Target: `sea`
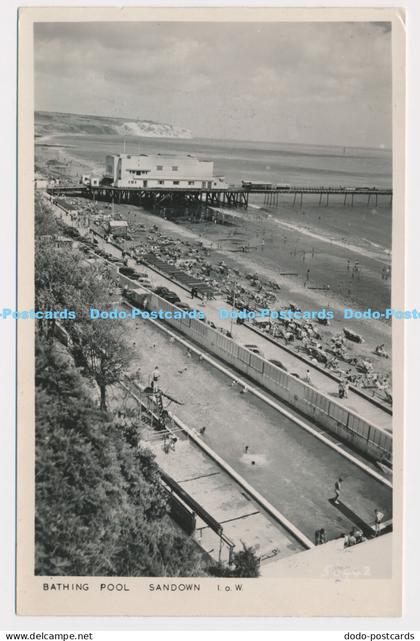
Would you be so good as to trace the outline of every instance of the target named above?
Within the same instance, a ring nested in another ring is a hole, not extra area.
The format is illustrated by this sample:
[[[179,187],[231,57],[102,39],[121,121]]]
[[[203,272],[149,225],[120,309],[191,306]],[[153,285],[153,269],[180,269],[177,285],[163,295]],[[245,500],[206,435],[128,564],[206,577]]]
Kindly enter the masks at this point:
[[[223,176],[230,185],[240,185],[242,180],[248,180],[305,186],[345,186],[356,187],[371,186],[387,188],[392,187],[392,152],[388,149],[378,149],[335,146],[323,146],[195,138],[191,139],[122,137],[115,135],[64,134],[54,136],[52,142],[66,148],[67,153],[87,162],[100,174],[104,169],[106,155],[116,153],[150,154],[154,153],[193,154],[200,159],[213,161],[215,175]]]

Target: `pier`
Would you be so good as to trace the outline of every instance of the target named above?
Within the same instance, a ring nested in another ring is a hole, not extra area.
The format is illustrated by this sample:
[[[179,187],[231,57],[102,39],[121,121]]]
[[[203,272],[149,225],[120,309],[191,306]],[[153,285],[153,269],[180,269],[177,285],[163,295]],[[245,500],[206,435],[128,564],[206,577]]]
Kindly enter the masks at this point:
[[[348,205],[352,207],[357,203],[362,203],[369,207],[372,203],[376,208],[379,203],[379,195],[385,198],[387,204],[391,205],[393,192],[392,189],[380,188],[326,187],[291,187],[286,189],[267,190],[263,192],[260,191],[256,193],[264,193],[264,204],[270,206],[278,206],[280,203],[280,197],[287,195],[293,195],[292,207],[297,205],[302,207],[305,194],[319,196],[318,206],[324,206],[328,207],[330,203],[330,196],[334,195],[342,197],[342,203],[344,206]],[[254,189],[251,193],[255,193]]]
[[[271,206],[277,206],[283,202],[285,196],[289,196],[293,206],[303,206],[304,196],[312,195],[319,196],[318,204],[328,207],[330,203],[330,195],[341,196],[343,205],[353,206],[361,202],[367,206],[373,205],[378,206],[380,197],[387,200],[387,204],[392,205],[392,189],[380,188],[316,187],[304,187],[298,186],[285,189],[248,189],[241,187],[233,187],[225,189],[210,189],[160,188],[116,187],[107,185],[93,186],[80,184],[72,186],[56,186],[47,188],[47,192],[52,195],[76,197],[81,196],[94,200],[105,201],[122,204],[145,205],[151,208],[182,205],[198,205],[240,208],[248,208],[250,195],[264,195],[264,205]]]
[[[60,196],[83,196],[95,200],[100,200],[122,204],[145,205],[151,207],[161,207],[183,205],[195,205],[237,207],[247,208],[249,192],[240,188],[218,189],[210,189],[158,188],[118,187],[101,185],[96,187],[81,185],[62,187],[50,187],[46,190],[52,195]]]

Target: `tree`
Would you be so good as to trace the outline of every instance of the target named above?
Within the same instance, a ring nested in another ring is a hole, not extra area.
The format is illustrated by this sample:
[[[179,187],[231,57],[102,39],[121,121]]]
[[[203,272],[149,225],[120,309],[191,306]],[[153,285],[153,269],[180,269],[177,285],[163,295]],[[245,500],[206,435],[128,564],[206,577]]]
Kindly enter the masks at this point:
[[[68,576],[199,576],[204,574],[200,555],[194,542],[175,527],[169,518],[166,496],[159,480],[159,470],[152,454],[146,449],[130,446],[121,430],[115,426],[111,417],[92,403],[85,379],[75,367],[72,359],[64,349],[40,336],[37,341],[36,410],[36,492],[35,537],[36,548],[35,571],[37,575]]]
[[[35,283],[36,305],[37,309],[43,311],[52,310],[57,311],[68,308],[76,313],[76,320],[68,321],[64,320],[60,321],[74,341],[78,343],[80,335],[87,327],[81,327],[86,320],[90,306],[99,307],[108,301],[109,293],[115,286],[115,280],[109,266],[101,262],[92,264],[87,262],[85,258],[80,252],[66,248],[56,248],[52,242],[37,242],[35,250]],[[41,332],[50,337],[54,335],[55,319],[50,320],[41,320],[38,325]]]
[[[215,564],[211,564],[207,569],[210,575],[220,577],[232,577],[255,578],[260,576],[260,560],[255,553],[255,549],[242,543],[243,549],[233,553],[232,558],[231,565],[227,566],[221,562]]]
[[[57,234],[60,230],[60,225],[47,204],[42,202],[42,198],[38,196],[35,200],[35,238],[38,239],[42,236],[51,236]]]
[[[260,559],[256,556],[254,548],[253,548],[242,543],[244,549],[234,553],[232,561],[233,565],[233,576],[237,577],[252,578],[260,576]]]
[[[47,332],[40,321],[36,337],[36,453],[35,572],[39,575],[68,576],[204,576],[202,557],[195,543],[173,524],[168,513],[168,497],[161,484],[159,469],[151,452],[139,446],[136,438],[115,425],[113,417],[106,411],[106,391],[108,386],[121,380],[132,357],[125,342],[123,322],[106,320],[86,321],[85,314],[88,307],[101,305],[114,285],[110,268],[100,263],[90,264],[80,252],[57,248],[46,238],[36,243],[35,270],[36,307],[41,310],[55,310],[68,307],[78,313],[78,321],[62,321],[72,340],[72,352],[66,350],[54,340],[54,321],[46,321]],[[38,236],[47,236],[54,231],[53,222],[46,217],[37,221]],[[92,378],[99,385],[101,399],[100,408],[92,399]]]
[[[106,410],[106,387],[121,381],[132,359],[132,354],[129,350],[125,339],[123,327],[120,321],[99,319],[94,321],[89,321],[83,324],[79,339],[74,349],[77,357],[86,369],[87,374],[95,380],[100,390],[100,406],[102,410]]]

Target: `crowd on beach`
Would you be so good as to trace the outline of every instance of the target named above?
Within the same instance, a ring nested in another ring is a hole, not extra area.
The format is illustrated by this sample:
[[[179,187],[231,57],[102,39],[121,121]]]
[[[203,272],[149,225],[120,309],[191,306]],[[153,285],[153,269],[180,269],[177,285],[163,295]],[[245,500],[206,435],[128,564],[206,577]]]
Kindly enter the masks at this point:
[[[317,322],[279,318],[275,319],[249,321],[259,330],[290,349],[305,355],[308,360],[327,370],[336,377],[338,386],[337,393],[340,398],[347,398],[349,386],[355,386],[377,396],[391,404],[392,400],[390,375],[375,370],[373,356],[389,357],[383,345],[377,345],[372,358],[354,353],[352,341],[341,332],[327,336],[323,334],[323,327],[329,322],[321,320]],[[142,246],[136,246],[134,254],[138,258],[147,253],[151,252],[166,263],[180,267],[188,274],[209,284],[218,296],[224,298],[226,302],[239,310],[255,311],[277,306],[280,289],[279,284],[259,274],[245,273],[221,260],[216,263],[210,261],[212,249],[204,243],[175,239],[162,232],[155,225],[155,229],[150,229]],[[280,308],[285,310],[300,311],[299,307],[292,302]],[[136,236],[136,229],[132,228],[132,234]]]

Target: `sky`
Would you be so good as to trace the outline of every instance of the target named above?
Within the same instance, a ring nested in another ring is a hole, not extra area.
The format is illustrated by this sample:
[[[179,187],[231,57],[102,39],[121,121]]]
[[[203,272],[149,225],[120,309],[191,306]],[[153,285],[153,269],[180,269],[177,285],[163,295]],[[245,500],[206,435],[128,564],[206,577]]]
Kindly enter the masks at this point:
[[[391,33],[389,23],[121,23],[91,23],[36,23],[35,28],[35,109],[42,110],[153,120],[191,129],[194,137],[223,138],[304,144],[347,145],[371,147],[391,146]]]

